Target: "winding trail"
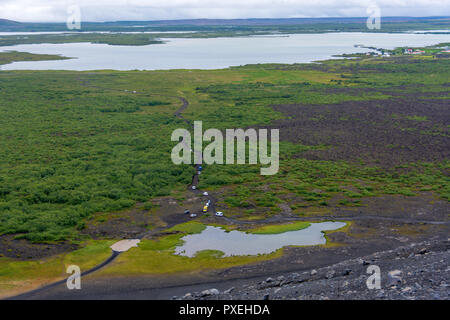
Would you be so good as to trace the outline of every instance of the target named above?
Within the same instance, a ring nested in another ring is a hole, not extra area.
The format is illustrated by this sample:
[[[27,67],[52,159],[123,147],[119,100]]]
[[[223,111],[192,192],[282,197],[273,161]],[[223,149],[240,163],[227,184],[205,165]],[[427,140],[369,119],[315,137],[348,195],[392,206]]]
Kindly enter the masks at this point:
[[[66,278],[53,283],[52,283],[36,289],[8,298],[5,300],[16,299],[21,299],[52,288],[56,287],[63,284],[67,283],[68,278]],[[80,277],[86,276],[100,269],[109,264],[116,259],[116,257],[122,252],[112,251],[112,253],[110,257],[101,263],[94,267],[88,270],[81,273]]]
[[[182,116],[182,112],[189,106],[188,100],[183,97],[153,93],[147,93],[147,95],[163,96],[165,97],[178,99],[183,105],[174,112],[174,116],[182,120],[192,128],[194,127],[193,123]],[[112,253],[110,257],[101,263],[94,267],[81,273],[81,276],[86,276],[112,263],[121,253],[127,251],[116,251],[112,249]],[[64,279],[27,292],[11,297],[16,299],[44,291],[66,283],[68,278]],[[89,84],[87,80],[79,79],[82,86],[111,91],[120,92],[127,92],[133,94],[143,94],[145,93],[134,91],[109,88],[106,88]],[[193,186],[197,187],[199,179],[199,165],[194,165],[195,169],[191,184],[188,186],[188,190],[196,194],[203,194],[203,191],[196,189],[198,188],[192,189]],[[204,199],[210,200],[210,209],[215,213],[215,204],[216,200],[213,196],[207,195]],[[137,236],[136,239],[140,240],[155,230],[151,230]],[[133,238],[128,240],[134,240]]]
[[[182,116],[182,112],[188,108],[189,104],[188,100],[186,98],[179,96],[169,95],[158,93],[149,93],[141,92],[133,90],[121,89],[107,88],[90,84],[88,80],[79,78],[79,80],[82,86],[108,91],[119,92],[126,92],[132,94],[143,94],[164,97],[171,98],[179,100],[183,104],[174,112],[174,116],[188,124],[193,130],[194,126],[193,122],[187,119]],[[195,169],[195,172],[192,178],[192,181],[188,188],[190,191],[196,194],[203,194],[203,191],[197,189],[199,178],[198,170],[200,165],[194,165]],[[214,213],[216,200],[213,196],[208,195],[208,196],[204,198],[211,201],[210,207]],[[137,237],[137,239],[141,239],[149,233],[147,232]],[[197,188],[192,189],[193,185]],[[197,151],[192,151],[195,153]]]

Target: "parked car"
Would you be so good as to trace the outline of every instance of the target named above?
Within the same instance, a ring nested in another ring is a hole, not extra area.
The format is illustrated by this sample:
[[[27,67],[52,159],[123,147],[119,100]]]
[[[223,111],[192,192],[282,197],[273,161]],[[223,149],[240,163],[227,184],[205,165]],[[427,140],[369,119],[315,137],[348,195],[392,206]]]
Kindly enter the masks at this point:
[[[189,216],[192,218],[196,217],[198,215],[194,213],[193,213]]]
[[[208,192],[203,192],[203,194],[204,196],[208,196]]]
[[[221,211],[217,212],[216,213],[215,215],[219,217],[222,217],[223,216],[223,212],[219,212]]]
[[[196,188],[196,186],[192,186],[192,189],[195,190]]]
[[[208,210],[208,206],[204,206],[203,208],[203,212],[206,213]]]
[[[186,214],[190,214],[190,211],[189,210],[185,210],[184,213]]]

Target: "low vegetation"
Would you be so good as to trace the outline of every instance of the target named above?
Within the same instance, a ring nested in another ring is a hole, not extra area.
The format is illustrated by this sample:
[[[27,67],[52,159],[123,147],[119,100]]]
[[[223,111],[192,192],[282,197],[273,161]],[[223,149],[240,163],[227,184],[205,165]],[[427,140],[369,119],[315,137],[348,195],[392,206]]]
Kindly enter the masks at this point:
[[[24,291],[33,289],[38,286],[44,285],[67,277],[66,268],[70,265],[78,265],[83,272],[101,263],[111,255],[111,250],[108,246],[112,245],[113,241],[90,241],[85,243],[83,248],[77,250],[67,254],[63,254],[38,261],[23,261],[7,258],[0,258],[0,298]]]
[[[291,231],[295,231],[307,228],[311,225],[309,222],[298,221],[293,223],[283,224],[267,225],[253,229],[246,230],[246,232],[254,234],[277,234]]]
[[[71,59],[69,58],[58,55],[40,54],[34,54],[25,52],[11,51],[6,51],[4,52],[0,52],[0,67],[1,69],[1,65],[8,64],[17,61],[32,61],[53,60],[58,60]]]
[[[158,40],[148,34],[124,34],[94,33],[62,33],[58,34],[39,34],[17,35],[0,35],[0,46],[9,46],[21,44],[29,44],[50,43],[54,44],[69,43],[81,43],[85,42],[101,44],[118,45],[142,45],[159,44],[163,42]]]
[[[449,56],[434,54],[431,59],[409,56],[384,58],[374,57],[326,61],[321,64],[268,65],[252,65],[221,70],[181,70],[145,72],[0,71],[0,136],[0,234],[9,234],[36,242],[61,241],[77,241],[86,237],[80,232],[93,213],[118,211],[186,187],[191,181],[193,169],[190,165],[174,166],[171,161],[171,132],[177,128],[187,128],[187,124],[173,115],[182,103],[175,96],[182,96],[190,102],[183,114],[189,120],[203,120],[203,128],[280,127],[281,137],[280,171],[277,175],[261,177],[258,165],[207,165],[200,180],[200,188],[223,191],[223,199],[218,199],[228,215],[241,214],[243,218],[266,217],[287,210],[280,206],[286,203],[294,213],[305,216],[312,207],[327,210],[334,206],[362,206],[365,198],[385,194],[412,196],[424,191],[432,192],[438,197],[450,199],[448,148],[448,101]]]

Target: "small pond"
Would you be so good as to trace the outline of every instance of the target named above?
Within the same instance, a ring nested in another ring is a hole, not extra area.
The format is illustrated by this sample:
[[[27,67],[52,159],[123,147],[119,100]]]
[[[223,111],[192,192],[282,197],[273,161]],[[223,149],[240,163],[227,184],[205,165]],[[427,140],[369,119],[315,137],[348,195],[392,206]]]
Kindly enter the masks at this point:
[[[326,242],[323,231],[340,229],[347,224],[343,222],[323,222],[321,223],[313,223],[307,228],[295,231],[290,231],[278,234],[255,234],[247,233],[235,230],[230,232],[218,227],[209,226],[200,233],[184,236],[182,239],[184,242],[182,246],[178,246],[175,251],[176,254],[192,257],[198,252],[204,250],[216,250],[224,252],[223,256],[269,254],[285,246],[300,246],[325,244]]]

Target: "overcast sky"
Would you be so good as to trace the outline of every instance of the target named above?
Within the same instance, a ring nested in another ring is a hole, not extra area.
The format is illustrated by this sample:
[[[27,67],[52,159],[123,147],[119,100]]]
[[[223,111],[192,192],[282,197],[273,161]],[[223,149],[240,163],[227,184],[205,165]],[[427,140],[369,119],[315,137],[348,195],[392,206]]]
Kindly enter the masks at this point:
[[[67,10],[72,4],[80,7],[82,21],[149,20],[205,18],[277,18],[300,17],[362,17],[367,16],[366,9],[372,3],[376,3],[381,9],[382,16],[450,16],[450,0],[0,0],[0,18],[26,22],[65,22],[68,16]]]

